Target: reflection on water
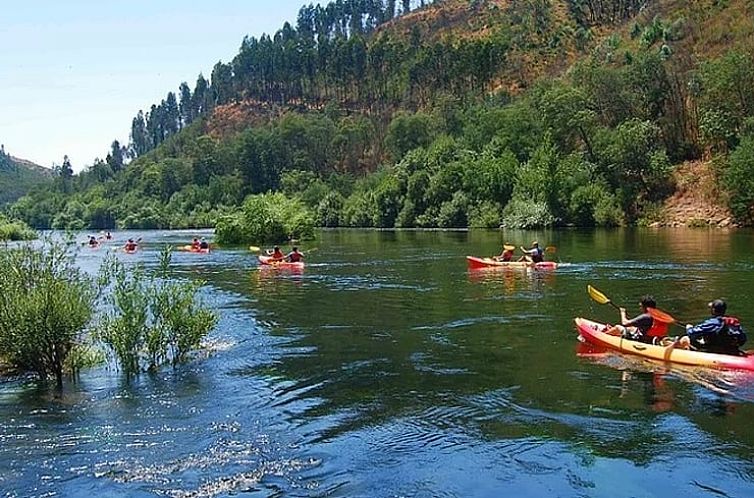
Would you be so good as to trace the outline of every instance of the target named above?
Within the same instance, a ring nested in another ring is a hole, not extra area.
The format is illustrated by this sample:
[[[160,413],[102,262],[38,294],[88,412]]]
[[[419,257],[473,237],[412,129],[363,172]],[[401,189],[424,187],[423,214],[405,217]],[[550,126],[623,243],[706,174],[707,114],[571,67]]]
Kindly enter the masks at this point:
[[[704,318],[708,299],[723,295],[744,324],[754,324],[754,312],[747,305],[754,286],[750,231],[608,230],[602,231],[484,232],[430,232],[324,231],[304,271],[259,268],[255,254],[241,249],[214,250],[210,255],[174,253],[175,276],[207,281],[201,298],[221,311],[220,326],[207,341],[207,350],[187,364],[126,382],[112,367],[85,372],[61,392],[21,379],[0,382],[0,487],[7,496],[229,496],[244,492],[262,496],[713,496],[751,496],[754,489],[754,382],[750,376],[655,364],[634,358],[580,348],[572,322],[574,315],[615,322],[616,311],[590,301],[585,286],[595,285],[620,304],[633,303],[643,294],[653,292],[665,309],[686,322]],[[466,254],[495,254],[503,240],[525,244],[534,239],[557,248],[554,258],[568,264],[553,272],[519,269],[467,270]],[[129,264],[140,262],[153,269],[163,244],[183,245],[199,232],[117,232],[114,248],[130,237],[143,237],[142,250],[132,256],[111,251]],[[94,272],[109,249],[80,252],[81,266]]]

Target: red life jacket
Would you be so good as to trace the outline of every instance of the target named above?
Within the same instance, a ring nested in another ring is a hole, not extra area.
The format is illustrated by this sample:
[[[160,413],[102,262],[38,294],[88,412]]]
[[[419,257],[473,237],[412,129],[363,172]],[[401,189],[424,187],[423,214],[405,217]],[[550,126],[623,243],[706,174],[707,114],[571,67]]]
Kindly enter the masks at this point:
[[[669,325],[676,321],[668,314],[654,308],[650,308],[646,311],[653,317],[653,324],[647,332],[646,336],[653,337],[663,337],[667,335]]]

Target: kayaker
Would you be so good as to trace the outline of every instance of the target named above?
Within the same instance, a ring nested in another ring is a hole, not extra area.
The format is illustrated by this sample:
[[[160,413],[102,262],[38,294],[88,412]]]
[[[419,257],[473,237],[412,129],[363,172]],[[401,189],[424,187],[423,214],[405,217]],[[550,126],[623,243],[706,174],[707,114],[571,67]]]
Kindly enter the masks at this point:
[[[191,244],[191,249],[194,250],[199,250],[200,248],[200,242],[198,238],[196,237],[194,237]]]
[[[202,237],[199,243],[199,249],[204,250],[210,249],[209,248],[209,244],[204,237]]]
[[[525,249],[522,245],[521,250],[526,254],[518,261],[526,261],[534,263],[540,263],[544,261],[544,252],[539,246],[538,241],[532,241],[532,249]]]
[[[697,325],[686,324],[686,334],[678,339],[677,347],[685,349],[694,349],[700,351],[736,355],[740,354],[739,348],[746,342],[747,336],[737,317],[726,316],[727,305],[723,299],[716,299],[708,304],[712,317]]]
[[[267,253],[272,261],[284,261],[286,256],[281,251],[279,246],[274,246],[273,250],[271,251],[268,250]]]
[[[125,251],[131,252],[136,251],[138,248],[138,244],[131,238],[129,238],[124,247]]]
[[[293,263],[301,262],[302,261],[304,257],[303,253],[299,252],[298,247],[294,246],[291,251],[285,258],[286,261]]]
[[[106,232],[105,239],[109,241],[110,240],[112,240],[112,236],[110,231]]]
[[[508,262],[512,261],[515,249],[515,246],[507,244],[503,244],[503,251],[500,255],[493,258],[497,261]]]
[[[91,247],[97,247],[99,244],[95,236],[89,236],[88,245]]]
[[[631,319],[627,319],[626,309],[622,307],[619,308],[621,321],[621,325],[616,325],[606,331],[608,335],[621,336],[626,339],[646,343],[652,343],[654,338],[647,334],[654,325],[654,320],[649,312],[649,308],[656,308],[656,301],[652,296],[646,295],[640,301],[641,314]]]

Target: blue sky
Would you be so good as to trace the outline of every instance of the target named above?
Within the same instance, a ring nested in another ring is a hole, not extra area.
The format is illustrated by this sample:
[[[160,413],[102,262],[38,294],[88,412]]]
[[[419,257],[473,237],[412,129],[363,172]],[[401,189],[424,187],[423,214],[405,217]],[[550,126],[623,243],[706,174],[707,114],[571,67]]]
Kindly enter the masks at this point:
[[[64,155],[68,154],[76,172],[92,163],[95,157],[104,158],[113,139],[127,143],[132,119],[140,109],[147,109],[185,81],[193,88],[199,72],[208,77],[217,60],[227,62],[235,56],[244,36],[275,32],[286,20],[294,24],[298,10],[306,0],[215,0],[204,2],[169,0],[24,0],[5,3],[0,25],[0,141],[7,153],[48,167],[55,163],[60,164]]]

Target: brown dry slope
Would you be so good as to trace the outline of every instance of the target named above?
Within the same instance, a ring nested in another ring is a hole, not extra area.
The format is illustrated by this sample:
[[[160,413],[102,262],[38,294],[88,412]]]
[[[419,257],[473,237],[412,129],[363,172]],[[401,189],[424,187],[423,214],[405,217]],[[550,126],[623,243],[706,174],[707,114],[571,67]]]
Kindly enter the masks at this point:
[[[732,216],[726,205],[726,200],[721,190],[716,169],[710,162],[700,161],[691,161],[679,165],[673,175],[677,188],[675,194],[667,199],[663,207],[661,221],[655,222],[652,226],[690,226],[699,227],[703,226],[724,227],[735,226]]]

